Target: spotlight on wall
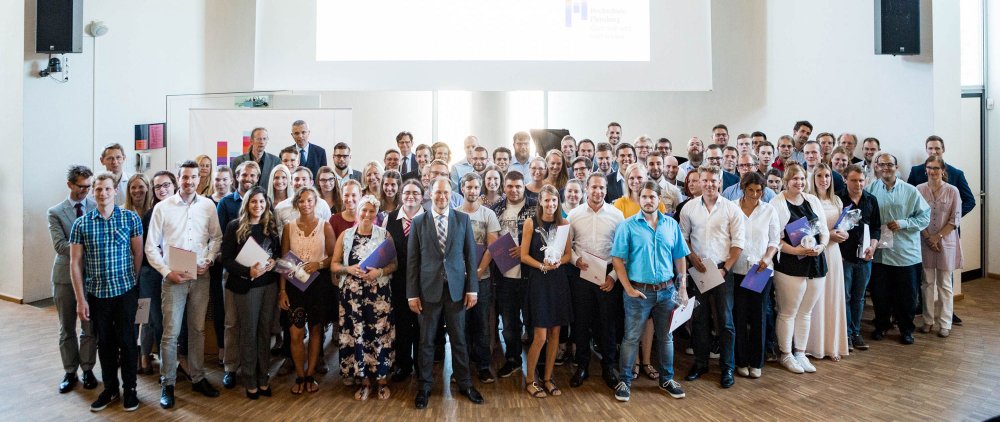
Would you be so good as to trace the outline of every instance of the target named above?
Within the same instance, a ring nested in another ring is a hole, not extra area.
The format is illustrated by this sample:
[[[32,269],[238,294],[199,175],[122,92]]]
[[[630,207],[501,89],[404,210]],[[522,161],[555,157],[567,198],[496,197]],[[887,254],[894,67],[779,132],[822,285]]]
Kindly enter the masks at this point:
[[[40,71],[39,74],[40,77],[46,77],[54,73],[62,73],[62,65],[59,58],[55,57],[50,57],[48,63],[48,67]]]

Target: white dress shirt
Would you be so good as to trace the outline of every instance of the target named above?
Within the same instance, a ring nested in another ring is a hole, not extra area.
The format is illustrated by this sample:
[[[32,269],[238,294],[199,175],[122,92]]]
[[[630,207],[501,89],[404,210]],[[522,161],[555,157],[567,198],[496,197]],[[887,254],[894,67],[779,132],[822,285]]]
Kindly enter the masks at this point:
[[[278,203],[274,208],[274,214],[280,237],[283,231],[285,224],[296,221],[300,216],[299,212],[292,204],[293,196]],[[314,214],[322,221],[328,221],[332,216],[332,211],[325,200],[317,200],[314,210]]]
[[[731,247],[743,248],[745,243],[744,224],[744,218],[738,205],[720,196],[711,211],[706,207],[702,195],[694,198],[682,209],[680,217],[680,224],[683,236],[690,241],[692,252],[704,260],[708,260],[715,264],[722,263],[728,258]]]
[[[779,248],[781,234],[776,209],[770,204],[759,199],[757,206],[748,218],[740,209],[740,215],[744,218],[745,239],[743,249],[739,258],[731,270],[736,274],[745,275],[751,266],[759,262],[764,256],[769,247]],[[767,260],[768,267],[772,266],[772,260]]]
[[[589,253],[606,261],[610,261],[610,254],[616,229],[624,219],[622,212],[612,205],[604,203],[600,209],[595,212],[588,203],[584,203],[572,210],[567,216],[570,226],[570,231],[573,237],[572,250],[572,261],[574,265],[584,252]]]
[[[200,265],[213,261],[218,256],[221,244],[222,234],[215,205],[210,199],[198,195],[189,203],[184,203],[178,193],[158,203],[154,208],[148,230],[145,252],[151,266],[165,277],[171,272],[167,258],[167,249],[171,246],[194,252]]]

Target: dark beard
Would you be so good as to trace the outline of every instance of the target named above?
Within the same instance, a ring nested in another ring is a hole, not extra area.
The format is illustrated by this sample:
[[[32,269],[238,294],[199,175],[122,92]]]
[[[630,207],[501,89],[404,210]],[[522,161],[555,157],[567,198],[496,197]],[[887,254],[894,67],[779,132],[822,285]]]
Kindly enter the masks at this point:
[[[688,160],[694,163],[700,163],[703,161],[704,157],[704,152],[698,152],[696,153],[688,152]]]
[[[344,165],[339,164],[335,163],[335,166],[337,169],[342,171],[347,169],[348,167],[346,164]]]

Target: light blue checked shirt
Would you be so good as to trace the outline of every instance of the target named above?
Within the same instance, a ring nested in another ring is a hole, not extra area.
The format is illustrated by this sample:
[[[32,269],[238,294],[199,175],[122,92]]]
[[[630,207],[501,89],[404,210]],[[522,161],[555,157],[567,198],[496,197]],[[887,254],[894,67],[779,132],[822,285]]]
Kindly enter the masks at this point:
[[[110,217],[105,219],[98,210],[94,210],[75,220],[70,233],[69,243],[82,245],[84,250],[84,290],[98,298],[110,298],[119,296],[127,292],[137,284],[131,243],[132,239],[144,235],[140,217],[133,212],[122,209],[116,205]]]

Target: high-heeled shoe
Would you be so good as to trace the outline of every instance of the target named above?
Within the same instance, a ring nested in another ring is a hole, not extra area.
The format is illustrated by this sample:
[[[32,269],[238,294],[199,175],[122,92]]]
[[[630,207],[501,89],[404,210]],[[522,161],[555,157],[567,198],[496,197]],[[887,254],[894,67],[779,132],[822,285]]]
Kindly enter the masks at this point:
[[[267,397],[272,397],[272,391],[268,385],[267,388],[262,387],[258,387],[258,392],[260,396]]]
[[[245,390],[246,394],[246,397],[251,400],[256,400],[259,398],[260,394],[260,390],[258,388],[258,391],[254,392],[250,392],[249,390]]]

